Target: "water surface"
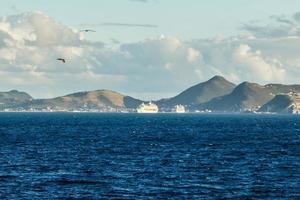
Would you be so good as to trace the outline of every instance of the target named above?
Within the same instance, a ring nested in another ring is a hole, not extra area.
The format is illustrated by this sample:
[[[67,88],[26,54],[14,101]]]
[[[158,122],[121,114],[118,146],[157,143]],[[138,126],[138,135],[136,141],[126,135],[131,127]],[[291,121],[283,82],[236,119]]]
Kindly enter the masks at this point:
[[[112,199],[176,199],[263,198],[300,199],[300,116],[227,115],[198,115],[190,114],[182,115],[170,114],[148,115],[124,114],[35,113],[0,113],[0,199],[59,199],[63,198]]]

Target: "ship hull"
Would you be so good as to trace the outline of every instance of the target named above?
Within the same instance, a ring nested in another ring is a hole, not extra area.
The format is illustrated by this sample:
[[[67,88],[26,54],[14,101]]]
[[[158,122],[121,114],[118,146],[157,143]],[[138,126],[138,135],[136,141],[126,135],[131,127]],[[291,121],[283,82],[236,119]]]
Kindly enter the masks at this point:
[[[141,113],[152,114],[158,113],[158,111],[149,111],[141,110],[137,110],[137,113]]]

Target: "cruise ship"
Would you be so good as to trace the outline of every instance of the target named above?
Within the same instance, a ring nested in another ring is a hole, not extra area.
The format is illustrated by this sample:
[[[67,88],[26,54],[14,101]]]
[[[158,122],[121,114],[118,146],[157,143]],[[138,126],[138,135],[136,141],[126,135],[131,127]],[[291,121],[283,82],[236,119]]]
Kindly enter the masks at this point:
[[[151,102],[147,103],[149,104],[142,103],[137,109],[137,113],[158,113],[159,110],[157,105]]]
[[[186,111],[184,106],[182,105],[176,105],[174,109],[174,112],[179,113],[185,113]]]
[[[300,93],[299,93],[294,92],[290,93],[290,96],[293,98],[294,102],[292,105],[292,113],[295,114],[300,114]]]

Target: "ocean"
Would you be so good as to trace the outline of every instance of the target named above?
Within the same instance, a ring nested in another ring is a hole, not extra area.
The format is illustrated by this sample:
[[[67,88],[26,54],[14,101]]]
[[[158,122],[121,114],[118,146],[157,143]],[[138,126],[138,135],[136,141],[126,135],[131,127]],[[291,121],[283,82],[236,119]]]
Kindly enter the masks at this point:
[[[169,114],[156,114],[152,115],[136,114],[58,113],[0,113],[0,199],[184,199],[300,199],[300,116],[261,115]]]

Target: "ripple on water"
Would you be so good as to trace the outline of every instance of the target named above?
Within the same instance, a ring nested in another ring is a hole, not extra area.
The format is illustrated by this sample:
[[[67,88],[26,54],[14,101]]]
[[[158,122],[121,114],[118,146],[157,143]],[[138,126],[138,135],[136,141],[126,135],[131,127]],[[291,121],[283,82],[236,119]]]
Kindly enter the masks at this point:
[[[267,198],[277,198],[294,199],[300,197],[300,145],[299,130],[300,118],[296,116],[214,115],[153,115],[115,114],[79,114],[55,113],[51,114],[23,113],[8,114],[0,113],[0,198],[15,199],[37,199],[78,198],[97,199],[101,198],[116,199],[165,199],[169,198],[212,199],[225,198],[236,199]]]

